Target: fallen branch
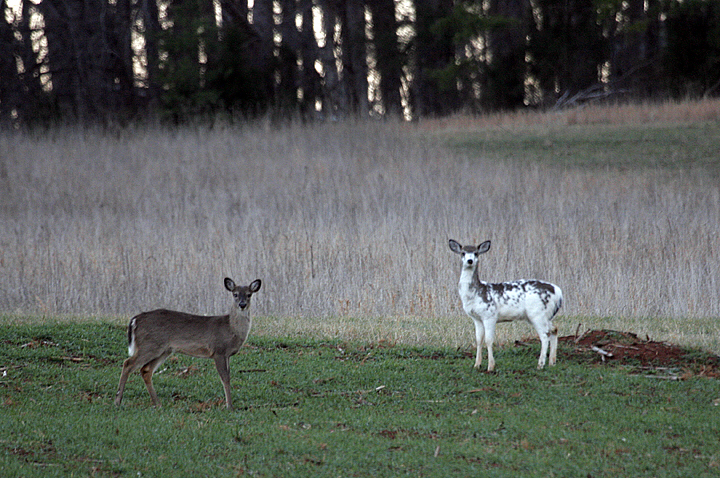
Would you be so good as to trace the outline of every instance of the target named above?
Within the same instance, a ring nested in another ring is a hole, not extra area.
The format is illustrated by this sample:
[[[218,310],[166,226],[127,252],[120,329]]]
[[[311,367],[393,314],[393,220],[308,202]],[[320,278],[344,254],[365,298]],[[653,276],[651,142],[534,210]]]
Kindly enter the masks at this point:
[[[591,349],[592,350],[604,356],[612,357],[614,355],[610,352],[606,351],[603,349],[596,346],[592,346]]]
[[[602,361],[606,361],[605,360],[606,357],[611,358],[613,357],[613,354],[602,349],[596,346],[591,346],[591,350],[601,355]]]
[[[557,111],[585,103],[593,100],[605,98],[615,95],[629,92],[629,90],[619,89],[612,89],[610,84],[596,84],[571,96],[569,90],[566,90],[557,100],[555,104],[552,108],[552,111]]]
[[[575,339],[574,341],[576,345],[589,333],[591,332],[590,330],[586,330],[581,334],[579,334],[580,329],[582,325],[583,324],[579,323],[576,329],[575,335]]]
[[[644,375],[641,377],[646,378],[653,379],[666,380],[677,381],[681,380],[681,376],[671,375],[660,376],[658,375]]]
[[[639,347],[622,345],[620,344],[614,344],[614,346],[618,348],[622,348],[634,350],[640,350],[640,348]]]

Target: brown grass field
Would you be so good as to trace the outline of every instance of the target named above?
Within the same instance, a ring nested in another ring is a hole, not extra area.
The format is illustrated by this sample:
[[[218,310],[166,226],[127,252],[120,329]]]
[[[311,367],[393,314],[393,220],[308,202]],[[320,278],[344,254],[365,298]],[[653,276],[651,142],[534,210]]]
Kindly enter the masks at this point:
[[[0,132],[0,321],[7,323],[31,320],[125,320],[137,312],[161,307],[207,314],[224,313],[230,302],[221,280],[228,275],[240,283],[263,278],[263,288],[254,298],[255,334],[329,336],[363,340],[467,346],[473,341],[472,325],[462,310],[456,290],[460,260],[447,248],[448,237],[464,243],[492,239],[493,247],[481,260],[481,278],[492,282],[530,277],[552,281],[563,288],[566,303],[557,320],[562,334],[573,334],[577,328],[612,328],[720,352],[720,101],[707,101],[619,106],[592,106],[557,112],[460,117],[415,123],[379,122],[198,127],[175,130],[152,127],[112,132],[62,128],[43,133]],[[500,343],[533,334],[525,323],[498,326]]]

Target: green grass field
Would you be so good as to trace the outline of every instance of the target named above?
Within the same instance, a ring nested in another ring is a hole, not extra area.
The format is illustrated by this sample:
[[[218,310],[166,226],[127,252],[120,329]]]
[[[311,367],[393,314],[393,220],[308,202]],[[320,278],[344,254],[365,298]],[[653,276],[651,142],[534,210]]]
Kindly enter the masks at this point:
[[[702,369],[720,350],[720,101],[585,107],[553,113],[525,113],[425,120],[418,123],[367,122],[199,127],[172,131],[152,127],[114,132],[65,128],[40,133],[0,131],[0,476],[45,476],[524,476],[718,476],[720,472],[720,384]],[[566,301],[556,321],[563,336],[594,328],[624,331],[689,348],[688,360],[667,370],[598,363],[561,344],[558,367],[536,371],[538,345],[512,346],[534,336],[526,323],[501,324],[497,330],[497,374],[472,370],[473,325],[463,312],[456,290],[460,264],[447,245],[448,237],[466,243],[491,239],[494,247],[481,261],[481,278],[490,282],[534,277],[559,284]],[[168,360],[154,380],[163,408],[154,410],[139,374],[130,378],[121,409],[112,404],[126,350],[125,326],[132,314],[161,307],[201,314],[223,314],[231,303],[221,281],[226,275],[244,283],[261,277],[264,286],[253,299],[254,323],[249,342],[231,361],[236,412],[225,411],[221,384],[211,361],[181,357]]]
[[[533,128],[517,131],[498,129],[449,134],[449,143],[454,147],[487,157],[546,165],[600,169],[608,167],[635,170],[651,168],[668,168],[674,171],[681,171],[688,168],[707,168],[716,176],[720,173],[719,160],[716,148],[718,125],[714,122],[681,125],[675,124],[645,125],[629,125],[574,126]]]
[[[138,373],[130,378],[123,405],[118,409],[112,403],[125,351],[125,328],[99,322],[78,324],[0,326],[0,466],[3,476],[23,477],[76,476],[318,476],[438,476],[635,476],[716,476],[720,470],[720,383],[692,373],[692,366],[682,380],[665,380],[633,365],[594,364],[571,353],[569,344],[560,344],[558,366],[540,371],[534,369],[539,346],[502,348],[497,351],[498,370],[494,375],[472,370],[472,350],[440,347],[415,347],[375,343],[269,338],[254,338],[231,360],[233,393],[238,411],[224,409],[222,388],[211,361],[181,357],[165,362],[154,381],[164,407],[154,409]]]

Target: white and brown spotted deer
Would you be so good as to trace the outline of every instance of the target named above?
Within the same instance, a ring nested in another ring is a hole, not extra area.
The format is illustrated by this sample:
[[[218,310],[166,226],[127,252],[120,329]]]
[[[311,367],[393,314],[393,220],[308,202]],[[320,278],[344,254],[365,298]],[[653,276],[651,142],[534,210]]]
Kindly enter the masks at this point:
[[[549,365],[555,365],[558,339],[557,328],[552,321],[563,304],[562,290],[554,284],[537,280],[522,280],[498,283],[488,283],[480,280],[477,268],[478,256],[490,250],[490,241],[486,241],[478,246],[464,246],[451,239],[448,244],[452,251],[462,256],[462,268],[459,281],[459,292],[465,312],[472,318],[475,326],[477,353],[474,367],[479,368],[482,363],[482,347],[485,342],[488,352],[488,371],[493,371],[495,367],[493,348],[496,323],[520,320],[528,321],[535,329],[540,337],[541,349],[538,365],[539,370],[545,366],[549,346]]]
[[[237,286],[231,278],[224,278],[224,284],[226,289],[233,294],[233,303],[229,314],[220,316],[202,316],[162,309],[142,313],[132,318],[128,327],[128,349],[130,357],[124,361],[118,389],[116,394],[115,403],[118,407],[121,403],[126,382],[130,374],[139,369],[154,405],[159,407],[160,403],[152,383],[153,373],[164,360],[175,351],[195,357],[210,358],[214,360],[224,388],[227,409],[232,409],[229,366],[229,358],[237,352],[247,339],[251,328],[251,319],[248,312],[251,296],[261,288],[261,280],[257,279],[248,286]]]

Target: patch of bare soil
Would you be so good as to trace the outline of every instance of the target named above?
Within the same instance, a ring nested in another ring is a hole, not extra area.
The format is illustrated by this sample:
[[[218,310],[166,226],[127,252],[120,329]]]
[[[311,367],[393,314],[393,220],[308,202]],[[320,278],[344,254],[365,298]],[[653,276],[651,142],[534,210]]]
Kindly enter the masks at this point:
[[[578,335],[559,337],[560,342],[566,345],[559,352],[581,361],[588,361],[592,363],[601,363],[636,366],[643,370],[652,369],[660,371],[665,371],[669,374],[666,378],[686,378],[693,375],[699,375],[714,378],[720,378],[720,357],[716,355],[697,349],[690,349],[664,342],[653,341],[648,337],[642,339],[633,333],[608,330],[591,330]]]

